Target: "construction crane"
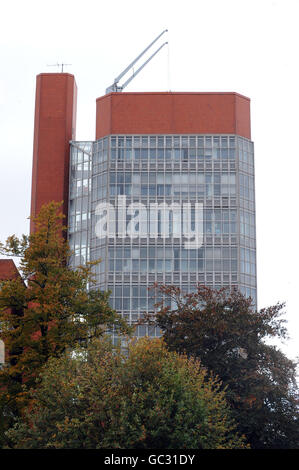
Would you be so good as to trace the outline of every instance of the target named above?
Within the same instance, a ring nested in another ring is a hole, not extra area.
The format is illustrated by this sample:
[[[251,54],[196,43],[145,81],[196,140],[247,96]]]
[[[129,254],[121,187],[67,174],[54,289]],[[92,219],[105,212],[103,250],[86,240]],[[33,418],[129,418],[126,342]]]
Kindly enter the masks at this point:
[[[168,31],[166,28],[162,33],[157,36],[146,48],[133,62],[129,64],[123,72],[114,80],[113,84],[106,89],[106,94],[113,92],[122,92],[123,90],[131,81],[147,64],[151,59],[169,42],[164,42],[134,73],[130,76],[128,80],[124,82],[120,87],[118,84],[119,80],[131,69],[134,65],[158,40],[162,35]]]

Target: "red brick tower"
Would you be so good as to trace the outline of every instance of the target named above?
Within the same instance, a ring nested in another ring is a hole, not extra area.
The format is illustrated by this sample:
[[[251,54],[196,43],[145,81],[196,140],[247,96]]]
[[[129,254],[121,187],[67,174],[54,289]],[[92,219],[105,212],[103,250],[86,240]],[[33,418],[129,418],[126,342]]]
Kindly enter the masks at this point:
[[[250,139],[250,99],[237,93],[212,92],[208,93],[192,92],[148,92],[124,93],[110,93],[97,99],[96,140],[108,135],[127,134],[234,134]]]
[[[63,211],[67,218],[68,210],[69,170],[69,141],[75,139],[77,90],[74,76],[67,73],[46,73],[37,76],[36,87],[33,162],[31,208],[31,217],[35,217],[43,204],[53,201],[59,202],[64,200]],[[35,229],[31,219],[30,232]]]

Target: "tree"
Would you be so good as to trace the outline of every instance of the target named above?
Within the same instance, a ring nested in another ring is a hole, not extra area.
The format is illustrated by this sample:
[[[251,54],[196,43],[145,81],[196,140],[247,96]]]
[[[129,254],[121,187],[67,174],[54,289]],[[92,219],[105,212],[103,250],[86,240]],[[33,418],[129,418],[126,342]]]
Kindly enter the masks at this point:
[[[145,337],[138,341],[131,341],[125,354],[119,347],[114,350],[108,340],[96,339],[89,346],[87,351],[77,350],[76,355],[65,354],[59,359],[50,359],[41,376],[41,381],[32,395],[33,403],[18,424],[7,433],[14,448],[121,448],[129,449],[214,448],[245,448],[244,440],[235,432],[223,391],[215,378],[209,377],[198,361],[176,353],[169,352],[161,339],[150,339]]]
[[[92,287],[92,263],[74,270],[68,268],[68,261],[71,254],[63,233],[65,229],[62,224],[63,216],[60,212],[61,204],[53,202],[43,206],[35,222],[35,232],[28,237],[24,236],[20,240],[14,236],[8,238],[6,245],[0,244],[1,253],[20,256],[20,278],[3,282],[0,288],[0,317],[1,331],[0,336],[9,352],[8,364],[0,372],[0,408],[2,415],[2,421],[10,422],[13,417],[18,415],[26,397],[22,384],[26,383],[27,390],[31,387],[41,367],[52,357],[58,357],[68,348],[73,348],[79,340],[83,344],[91,338],[102,335],[104,331],[113,327],[123,332],[128,331],[127,323],[108,305],[109,294],[92,288],[88,289],[88,285]]]
[[[159,305],[159,310],[155,317],[146,317],[162,329],[165,341],[169,348],[180,353],[184,352],[189,356],[200,358],[202,365],[219,376],[227,390],[227,398],[233,410],[233,415],[238,425],[238,431],[246,436],[252,448],[297,448],[299,443],[298,426],[298,390],[296,384],[296,363],[290,360],[276,347],[265,342],[272,338],[287,339],[285,321],[281,317],[284,304],[279,304],[255,312],[251,299],[246,298],[239,292],[226,289],[215,290],[199,285],[195,292],[185,294],[175,286],[156,286],[163,298]]]

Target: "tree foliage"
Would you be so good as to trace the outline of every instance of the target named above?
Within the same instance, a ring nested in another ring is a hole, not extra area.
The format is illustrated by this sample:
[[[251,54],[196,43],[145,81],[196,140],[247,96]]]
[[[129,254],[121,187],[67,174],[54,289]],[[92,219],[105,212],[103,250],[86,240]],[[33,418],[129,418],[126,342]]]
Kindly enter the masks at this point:
[[[220,390],[220,384],[214,377],[209,377],[198,361],[169,351],[160,339],[143,338],[137,342],[131,342],[126,353],[122,352],[120,348],[113,349],[108,340],[93,340],[87,351],[77,350],[75,355],[64,354],[60,359],[50,359],[41,377],[41,382],[32,395],[33,401],[22,420],[8,433],[10,441],[15,448],[123,448],[128,449],[215,448],[245,448],[244,439],[239,437],[235,430],[225,398],[224,392]]]
[[[60,204],[53,202],[43,206],[35,222],[35,232],[28,237],[23,236],[20,240],[14,236],[8,238],[6,245],[1,245],[2,253],[20,256],[20,278],[2,282],[0,288],[0,317],[1,331],[0,336],[9,352],[7,365],[0,372],[0,410],[2,410],[2,425],[20,412],[26,397],[22,383],[26,383],[27,390],[34,384],[37,373],[50,357],[58,357],[68,348],[74,347],[79,340],[83,345],[88,339],[102,335],[104,331],[113,327],[122,331],[128,331],[127,325],[117,313],[108,304],[109,293],[87,288],[92,285],[92,263],[74,270],[68,268],[68,261],[71,255],[68,244],[63,235],[65,229],[62,224],[63,216],[60,210]]]
[[[253,448],[297,448],[299,443],[298,426],[298,391],[296,383],[296,363],[290,360],[276,347],[268,343],[269,339],[287,339],[287,332],[282,315],[283,303],[256,312],[251,301],[238,292],[225,289],[215,290],[199,285],[195,292],[187,294],[174,286],[162,286],[158,289],[163,298],[158,312],[154,319],[148,317],[162,329],[165,341],[170,349],[199,358],[204,367],[217,374],[227,389],[227,398],[233,410],[239,432],[245,434]]]

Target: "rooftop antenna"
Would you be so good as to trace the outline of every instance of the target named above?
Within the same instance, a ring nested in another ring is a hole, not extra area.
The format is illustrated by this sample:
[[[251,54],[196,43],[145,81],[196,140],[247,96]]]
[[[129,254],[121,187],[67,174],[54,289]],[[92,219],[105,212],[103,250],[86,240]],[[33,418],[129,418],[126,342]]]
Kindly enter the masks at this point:
[[[73,64],[59,63],[58,62],[55,64],[47,64],[47,66],[52,66],[61,67],[61,73],[63,73],[63,67],[66,66],[70,66]]]
[[[131,69],[134,65],[158,40],[162,35],[169,30],[166,29],[156,37],[146,48],[143,52],[140,53],[136,59],[126,67],[124,71],[114,80],[113,84],[106,89],[106,94],[113,92],[122,92],[123,90],[131,81],[147,64],[168,42],[164,42],[146,61],[138,68],[136,72],[133,71],[133,73],[127,81],[125,81],[123,85],[119,86],[118,85],[119,80]]]

